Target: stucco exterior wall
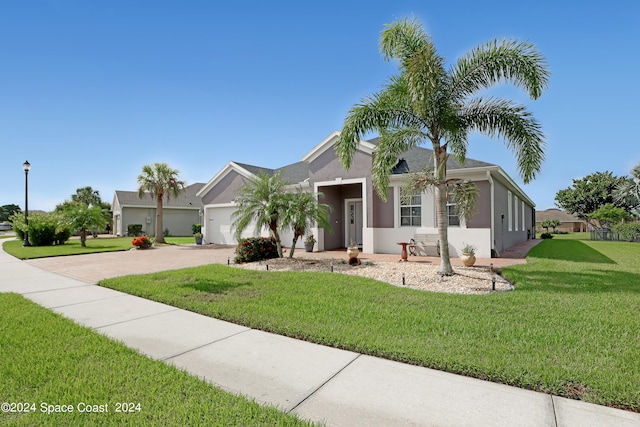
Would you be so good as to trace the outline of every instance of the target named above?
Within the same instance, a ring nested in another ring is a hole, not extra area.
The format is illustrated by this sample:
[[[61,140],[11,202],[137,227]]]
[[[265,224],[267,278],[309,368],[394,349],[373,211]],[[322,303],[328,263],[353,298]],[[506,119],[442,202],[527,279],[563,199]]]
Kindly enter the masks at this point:
[[[235,171],[230,171],[227,175],[222,178],[212,189],[202,196],[202,201],[203,205],[229,203],[233,201],[235,197],[235,190],[243,185],[248,181],[244,177]]]
[[[477,208],[476,213],[467,223],[468,228],[491,228],[491,184],[487,181],[479,181],[474,183],[478,186],[479,192],[477,199]]]

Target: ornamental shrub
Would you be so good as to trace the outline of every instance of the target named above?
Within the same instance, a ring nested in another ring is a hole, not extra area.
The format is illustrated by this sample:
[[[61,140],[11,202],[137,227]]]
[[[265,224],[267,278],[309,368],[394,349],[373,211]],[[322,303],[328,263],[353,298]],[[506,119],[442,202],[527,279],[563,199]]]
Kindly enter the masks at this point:
[[[151,247],[153,243],[153,241],[147,236],[139,236],[141,237],[137,237],[132,240],[132,245],[135,246],[140,249],[146,249]]]
[[[542,233],[540,237],[542,238],[540,239],[552,239],[553,237],[553,235],[551,233],[547,232],[543,233]]]
[[[142,224],[129,224],[127,227],[127,236],[132,237],[136,237],[141,235],[142,233]]]
[[[234,263],[240,263],[253,262],[267,259],[278,258],[277,246],[274,238],[268,238],[262,237],[260,238],[248,238],[239,240],[236,250],[236,255],[234,259]]]
[[[627,241],[636,241],[640,240],[640,223],[622,223],[614,226],[613,231],[619,235],[619,239]]]

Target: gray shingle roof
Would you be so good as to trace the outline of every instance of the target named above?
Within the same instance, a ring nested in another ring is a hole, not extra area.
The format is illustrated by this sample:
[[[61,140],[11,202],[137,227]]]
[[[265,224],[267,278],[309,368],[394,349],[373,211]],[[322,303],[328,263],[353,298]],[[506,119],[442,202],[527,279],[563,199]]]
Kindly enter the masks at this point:
[[[196,193],[206,184],[202,183],[195,183],[185,187],[184,191],[180,193],[177,197],[172,197],[167,201],[165,198],[163,205],[165,207],[175,207],[200,209],[202,205],[200,198],[196,197]],[[156,207],[156,200],[147,193],[141,198],[138,197],[138,191],[127,191],[115,190],[116,196],[121,206],[147,206]]]
[[[278,172],[282,172],[282,179],[287,182],[294,184],[301,182],[309,178],[309,165],[305,162],[301,161],[276,169],[271,169],[253,165],[250,165],[238,162],[233,162],[255,175],[261,172],[263,172],[270,176],[271,176]]]
[[[422,171],[425,167],[433,167],[433,150],[420,147],[416,147],[403,153],[398,160],[398,164],[392,173],[399,174]],[[270,176],[278,172],[282,172],[282,178],[287,182],[294,184],[301,182],[309,178],[309,164],[303,161],[273,169],[237,162],[233,162],[255,175],[261,172],[263,172]],[[450,156],[447,161],[447,169],[451,170],[480,167],[497,166],[493,164],[468,158],[467,157],[465,164],[461,165]],[[367,141],[373,144],[377,144],[380,138],[374,138]]]
[[[427,167],[433,168],[434,164],[433,155],[433,150],[421,147],[416,147],[403,153],[400,157],[398,163],[392,173],[397,174],[420,171]],[[493,166],[497,165],[477,160],[468,157],[463,165],[459,164],[451,155],[447,160],[447,170],[451,170]],[[377,137],[367,141],[375,145],[381,139]]]

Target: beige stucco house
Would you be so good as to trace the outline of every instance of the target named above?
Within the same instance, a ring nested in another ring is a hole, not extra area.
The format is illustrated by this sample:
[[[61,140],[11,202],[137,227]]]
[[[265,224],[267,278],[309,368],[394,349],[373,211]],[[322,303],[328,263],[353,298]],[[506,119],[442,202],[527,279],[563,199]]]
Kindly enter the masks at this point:
[[[405,152],[399,159],[391,177],[387,201],[383,201],[373,190],[371,172],[372,156],[377,140],[361,141],[349,171],[345,170],[336,156],[334,146],[340,134],[336,131],[332,133],[304,156],[299,162],[276,169],[271,169],[231,161],[196,193],[201,198],[204,210],[203,229],[205,243],[235,244],[231,215],[235,210],[234,191],[262,171],[271,174],[281,171],[283,179],[292,184],[289,189],[299,188],[324,195],[321,201],[332,207],[331,218],[332,232],[317,228],[313,230],[318,241],[315,250],[326,250],[346,247],[353,241],[367,253],[398,253],[400,249],[397,243],[407,241],[418,234],[437,234],[435,197],[432,191],[419,194],[406,203],[400,197],[400,189],[407,174],[433,164],[432,149],[416,148]],[[471,159],[461,166],[451,159],[448,162],[448,177],[472,180],[480,189],[476,215],[468,223],[456,216],[453,204],[449,205],[449,243],[451,256],[457,256],[465,244],[475,244],[478,257],[498,256],[503,250],[533,237],[535,204],[499,166]],[[286,246],[292,240],[288,234],[281,238]]]

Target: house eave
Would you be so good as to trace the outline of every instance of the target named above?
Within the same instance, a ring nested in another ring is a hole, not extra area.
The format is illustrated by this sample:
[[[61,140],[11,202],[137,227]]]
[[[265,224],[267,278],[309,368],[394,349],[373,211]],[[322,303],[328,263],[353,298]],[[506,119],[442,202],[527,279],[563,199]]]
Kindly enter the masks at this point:
[[[229,173],[232,171],[235,171],[246,178],[250,179],[255,178],[255,175],[244,168],[240,166],[236,163],[232,161],[230,161],[206,184],[196,193],[196,197],[202,197],[207,193],[217,184]]]
[[[334,131],[311,150],[301,159],[301,161],[309,163],[313,161],[328,149],[334,147],[335,144],[340,135],[340,131]],[[358,143],[357,148],[358,150],[368,154],[372,154],[376,146],[368,142],[362,140]]]

